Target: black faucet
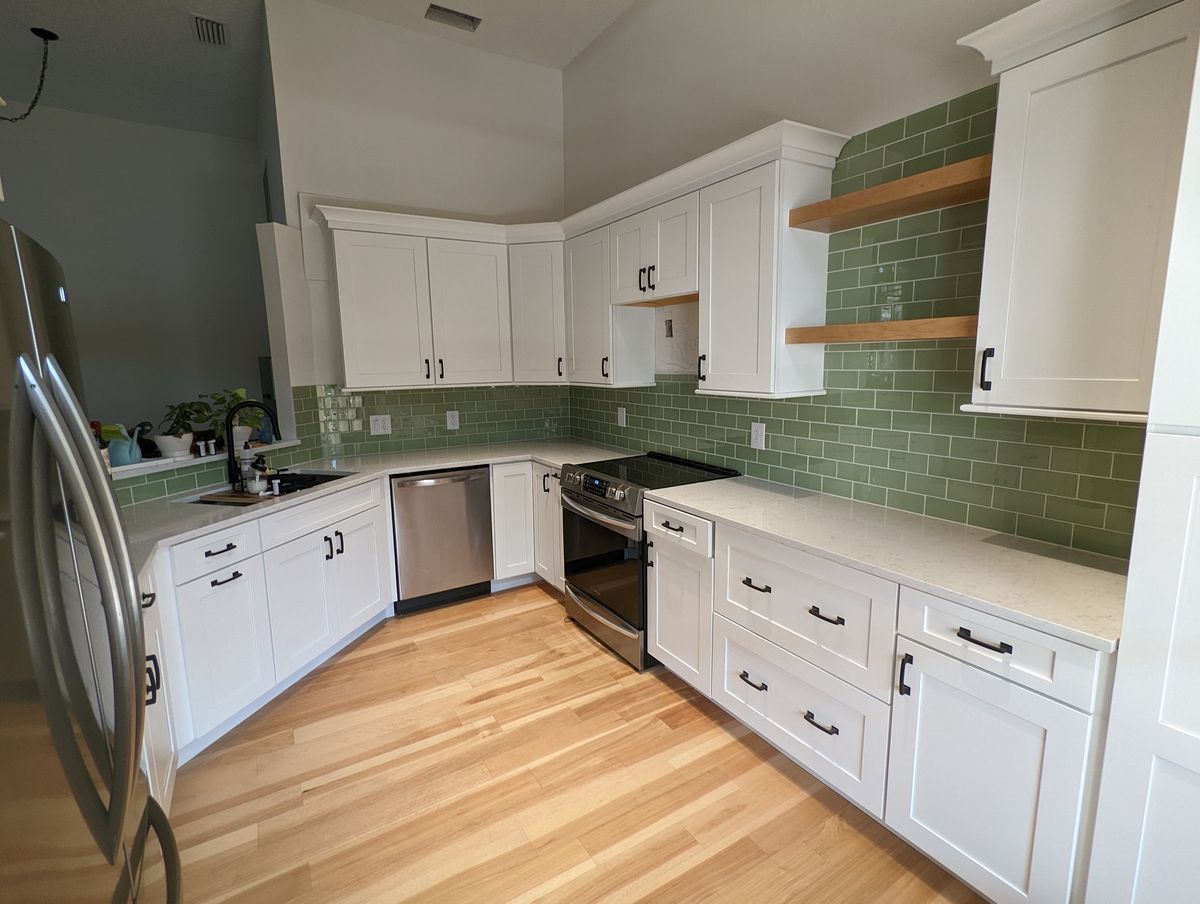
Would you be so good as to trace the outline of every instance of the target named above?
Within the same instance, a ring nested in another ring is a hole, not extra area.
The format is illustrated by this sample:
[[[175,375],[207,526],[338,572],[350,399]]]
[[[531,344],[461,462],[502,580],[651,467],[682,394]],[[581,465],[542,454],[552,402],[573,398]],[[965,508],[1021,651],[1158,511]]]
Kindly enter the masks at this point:
[[[227,468],[232,491],[242,491],[244,487],[241,470],[237,463],[232,430],[235,415],[240,411],[249,408],[258,408],[267,414],[271,421],[272,433],[277,441],[281,440],[276,412],[267,404],[257,400],[249,399],[238,403],[228,410],[225,422],[225,441],[227,449]]]

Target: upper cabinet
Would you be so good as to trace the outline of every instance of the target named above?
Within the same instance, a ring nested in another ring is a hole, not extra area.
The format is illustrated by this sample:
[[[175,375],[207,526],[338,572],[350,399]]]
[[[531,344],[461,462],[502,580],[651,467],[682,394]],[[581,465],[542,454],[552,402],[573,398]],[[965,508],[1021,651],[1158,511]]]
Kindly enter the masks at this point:
[[[510,246],[508,250],[511,305],[513,377],[518,384],[566,384],[566,344],[563,247],[561,241]]]
[[[698,291],[699,193],[693,192],[614,223],[610,228],[612,300],[614,304],[634,303],[692,295]]]
[[[1148,406],[1196,49],[1200,3],[1188,0],[1130,22],[1074,42],[1003,72],[1001,77],[980,310],[972,410],[1144,419]],[[1022,17],[1054,12],[1043,2],[963,40],[1004,63],[1007,43]]]
[[[428,245],[431,302],[437,383],[451,385],[510,383],[513,377],[507,246],[499,244],[429,238]]]

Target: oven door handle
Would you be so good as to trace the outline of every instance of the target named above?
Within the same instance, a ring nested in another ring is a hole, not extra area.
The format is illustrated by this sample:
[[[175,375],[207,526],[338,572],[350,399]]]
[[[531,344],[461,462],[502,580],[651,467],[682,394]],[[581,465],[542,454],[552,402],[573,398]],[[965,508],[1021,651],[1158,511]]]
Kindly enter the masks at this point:
[[[579,503],[565,492],[560,499],[562,507],[603,526],[607,527],[630,539],[641,540],[641,532],[635,519],[627,521],[606,514]]]
[[[583,609],[595,619],[614,631],[625,637],[635,640],[639,639],[639,634],[636,630],[632,630],[623,624],[619,624],[604,614],[603,610],[574,589],[568,582],[564,586],[568,595]]]

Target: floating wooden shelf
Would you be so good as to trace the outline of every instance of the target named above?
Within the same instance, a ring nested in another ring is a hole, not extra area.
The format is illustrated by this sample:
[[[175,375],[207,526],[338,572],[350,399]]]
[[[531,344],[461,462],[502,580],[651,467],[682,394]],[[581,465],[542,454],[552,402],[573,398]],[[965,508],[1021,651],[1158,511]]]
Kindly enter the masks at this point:
[[[669,297],[637,302],[628,303],[622,306],[629,307],[658,307],[689,303],[698,303],[699,299],[699,293],[695,292]]]
[[[889,321],[810,327],[795,327],[786,329],[786,343],[792,344],[866,342],[872,342],[974,337],[977,333],[978,316],[955,316],[901,321]]]
[[[829,233],[913,214],[966,203],[986,198],[989,191],[992,155],[988,154],[908,177],[791,210],[789,220],[790,227]]]

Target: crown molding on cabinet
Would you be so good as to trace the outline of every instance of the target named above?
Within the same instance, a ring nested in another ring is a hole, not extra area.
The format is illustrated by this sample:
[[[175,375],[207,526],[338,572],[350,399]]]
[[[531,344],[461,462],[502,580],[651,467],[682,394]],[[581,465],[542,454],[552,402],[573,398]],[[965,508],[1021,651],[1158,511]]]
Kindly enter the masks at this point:
[[[403,235],[504,244],[523,244],[564,240],[559,223],[548,223],[507,225],[448,219],[418,215],[317,204],[315,208],[330,229]]]
[[[1041,0],[958,40],[958,45],[973,48],[991,63],[991,73],[996,75],[1037,58],[1170,5],[1179,0]]]

